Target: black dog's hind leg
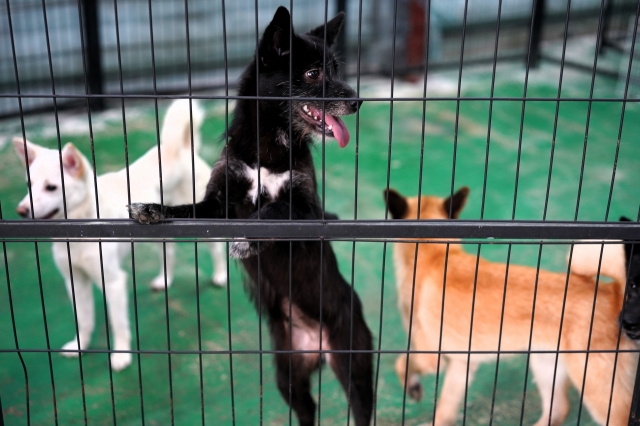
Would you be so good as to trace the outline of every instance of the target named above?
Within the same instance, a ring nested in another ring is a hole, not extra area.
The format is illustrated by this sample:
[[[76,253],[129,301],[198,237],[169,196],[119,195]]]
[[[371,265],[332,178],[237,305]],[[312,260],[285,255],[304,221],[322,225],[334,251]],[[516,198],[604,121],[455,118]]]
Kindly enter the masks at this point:
[[[346,393],[351,406],[356,426],[369,426],[373,408],[373,380],[372,352],[357,352],[353,353],[332,353],[330,364]],[[363,317],[360,302],[354,292],[353,315],[353,331],[351,336],[350,311],[350,306],[346,303],[344,314],[340,316],[342,324],[335,324],[331,327],[330,338],[331,349],[341,350],[372,351],[372,337]]]
[[[314,426],[316,405],[311,395],[311,387],[310,376],[318,367],[318,357],[310,354],[301,354],[277,353],[275,357],[277,384],[279,390],[283,398],[291,407],[298,419],[300,426]],[[281,322],[272,326],[272,333],[275,349],[282,351],[291,349],[290,338],[284,323]]]

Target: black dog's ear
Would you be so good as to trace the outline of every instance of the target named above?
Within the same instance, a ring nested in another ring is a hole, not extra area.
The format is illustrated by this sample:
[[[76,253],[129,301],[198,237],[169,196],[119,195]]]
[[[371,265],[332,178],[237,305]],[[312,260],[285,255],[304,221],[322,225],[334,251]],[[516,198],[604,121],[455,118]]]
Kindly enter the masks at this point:
[[[621,216],[619,220],[620,221],[625,221],[629,222],[632,220],[630,219],[625,216]]]
[[[332,19],[326,23],[326,41],[327,47],[331,47],[334,43],[342,27],[344,20],[345,15],[344,12],[340,12]],[[321,25],[316,28],[311,30],[306,34],[323,40],[324,40],[325,36],[325,25]]]
[[[277,10],[271,22],[265,30],[259,44],[258,54],[263,65],[268,66],[272,64],[275,59],[289,54],[290,38],[290,31],[293,32],[293,28],[291,25],[291,18],[289,12],[286,8],[281,6]]]
[[[402,219],[406,216],[408,209],[408,204],[406,199],[399,193],[393,189],[389,189],[389,191],[384,190],[383,195],[385,202],[388,202],[387,207],[393,219]]]
[[[457,191],[453,196],[446,199],[443,204],[444,209],[447,214],[450,215],[450,218],[457,219],[462,209],[465,205],[467,200],[470,189],[468,187],[464,186]]]

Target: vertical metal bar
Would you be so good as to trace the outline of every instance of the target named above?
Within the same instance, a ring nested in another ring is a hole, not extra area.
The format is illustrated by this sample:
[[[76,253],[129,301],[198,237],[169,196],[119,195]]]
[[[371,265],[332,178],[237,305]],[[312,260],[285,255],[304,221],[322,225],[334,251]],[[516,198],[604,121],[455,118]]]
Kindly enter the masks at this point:
[[[202,425],[205,425],[204,385],[203,370],[202,343],[200,308],[200,297],[198,257],[198,243],[194,241],[194,270],[195,276],[196,298],[197,331],[198,339],[198,361],[199,377],[200,395],[201,415]],[[192,212],[194,219],[196,216],[196,201],[195,164],[195,152],[192,99],[189,98],[190,143],[192,192],[192,200],[193,208]],[[187,63],[188,95],[192,96],[191,46],[190,41],[189,11],[188,0],[184,0],[185,14],[185,30],[187,53]]]
[[[123,95],[120,99],[121,107],[123,135],[124,152],[125,156],[125,171],[127,186],[127,198],[128,204],[131,204],[130,177],[129,168],[128,143],[128,139],[126,121],[125,102],[123,80],[121,50],[119,22],[118,5],[118,0],[114,0],[114,15],[116,38],[119,84],[120,94]],[[141,415],[141,425],[145,426],[144,402],[140,345],[139,323],[137,297],[137,287],[135,261],[135,251],[134,242],[130,241],[131,253],[131,262],[133,291],[134,313],[136,333],[136,341],[139,391]]]
[[[640,358],[638,362],[635,380],[630,413],[629,418],[629,426],[640,426]],[[633,244],[631,247],[631,251],[629,259],[629,265],[627,269],[627,274],[628,274],[631,261],[631,257],[638,248],[638,244]],[[638,219],[636,220],[640,220],[640,213]],[[638,22],[636,19],[636,27]],[[640,7],[640,1],[639,4]]]
[[[289,86],[289,100],[288,104],[289,122],[289,194],[290,201],[289,206],[289,219],[292,219],[293,200],[292,195],[293,192],[292,187],[292,156],[293,147],[292,132],[292,111],[293,107],[292,102],[293,44],[293,0],[290,0],[289,8],[290,12],[289,27]],[[293,302],[292,297],[292,263],[293,243],[289,240],[288,289],[288,294],[289,310],[288,314],[289,322],[289,400],[289,425],[292,426],[292,408],[293,388],[292,384],[293,376],[293,336],[292,309]],[[324,133],[322,140],[323,152],[323,195],[324,193]],[[324,125],[324,100],[323,102],[323,127]],[[323,75],[326,70],[324,67],[325,61],[323,61]],[[326,6],[325,8],[325,27],[326,25]],[[258,188],[260,188],[260,180],[258,180]],[[323,99],[324,97],[324,82],[323,84]],[[322,215],[324,216],[324,203]],[[260,164],[260,158],[258,158],[258,164]],[[324,47],[326,49],[326,41]]]
[[[640,425],[640,360],[639,360],[636,373],[635,382],[632,400],[631,411],[629,419],[629,426],[636,426]]]
[[[91,35],[96,29],[87,27],[90,25],[98,26],[97,19],[97,10],[90,12],[97,21],[92,23],[87,17],[87,6],[84,10],[85,16],[85,25],[79,15],[79,24],[81,35],[81,48],[83,63],[83,71],[85,90],[87,97],[87,110],[92,156],[92,170],[94,181],[94,192],[96,213],[96,217],[100,219],[100,213],[99,198],[97,180],[97,166],[95,158],[95,150],[92,121],[91,116],[91,97],[90,93],[91,81],[91,56],[87,58],[84,41],[82,36],[84,27],[87,29],[88,46],[90,51],[95,49],[98,53],[92,52],[93,56],[100,56],[100,49],[99,42],[93,46],[91,44]],[[111,345],[107,303],[107,299],[104,272],[102,243],[98,243],[102,292],[103,294],[103,304],[107,345],[108,350],[111,351]],[[117,424],[113,378],[113,370],[109,358],[108,365],[113,424]],[[52,90],[54,87],[53,72],[49,42],[46,9],[42,0],[45,23],[45,28],[47,35],[47,42],[51,72]]]
[[[157,79],[156,68],[154,38],[153,22],[152,1],[148,0],[149,31],[151,48],[151,54],[152,76],[154,100],[155,123],[158,154],[158,166],[160,193],[160,205],[164,206],[162,170],[162,162],[160,132],[159,125]],[[165,303],[166,325],[167,344],[168,350],[167,356],[169,385],[169,395],[171,424],[175,425],[173,389],[172,376],[172,366],[170,336],[170,321],[168,295],[166,271],[166,242],[162,242],[162,253],[165,275],[164,279],[165,283]]]
[[[443,274],[443,289],[441,307],[440,323],[438,347],[438,351],[436,373],[434,397],[434,408],[432,416],[432,422],[434,424],[437,410],[438,391],[440,376],[440,371],[442,355],[442,346],[444,322],[445,302],[447,283],[447,276],[450,244],[446,244],[444,267]]]
[[[546,9],[546,0],[536,0],[532,13],[532,23],[530,31],[530,56],[531,58],[529,63],[531,68],[537,68],[541,57],[540,48],[545,9]]]
[[[577,221],[578,217],[582,188],[588,143],[591,114],[593,103],[594,90],[599,54],[597,47],[600,42],[602,34],[603,9],[605,0],[602,0],[601,2],[596,41],[596,48],[594,52],[594,60],[592,70],[592,75],[589,96],[586,120],[584,140],[581,166],[579,178],[578,192],[577,196],[574,221]]]
[[[13,62],[14,76],[16,84],[17,99],[18,103],[21,131],[23,139],[24,155],[24,162],[26,166],[27,184],[31,189],[31,179],[29,167],[29,159],[28,150],[26,144],[26,131],[25,126],[21,92],[21,87],[18,69],[17,57],[15,45],[15,40],[9,0],[5,0],[7,11],[7,17]],[[34,250],[35,252],[39,286],[46,340],[48,350],[51,350],[43,289],[39,255],[38,243],[34,241]],[[51,353],[48,351],[48,358],[52,389],[52,397],[54,412],[54,420],[56,425],[58,425],[58,414],[54,376]],[[28,190],[31,214],[31,218],[34,219],[34,211],[33,196],[30,189]]]
[[[346,70],[348,64],[347,60],[349,56],[347,53],[347,41],[346,41],[348,34],[348,22],[347,15],[345,15],[341,30],[336,41],[336,55],[341,62],[345,64],[344,65]],[[347,10],[347,0],[335,0],[336,8],[336,12],[344,11],[346,14]],[[358,45],[358,49],[360,49],[360,45]]]
[[[227,38],[226,13],[225,0],[222,0],[221,4],[222,10],[223,42],[224,64],[225,74],[225,189],[225,213],[227,219],[229,216],[229,180],[228,159],[229,137],[228,133],[229,99],[228,65]],[[227,284],[228,336],[229,358],[231,408],[232,416],[232,424],[236,425],[235,410],[234,386],[233,379],[233,358],[231,324],[231,300],[229,280],[229,262],[227,262]],[[229,241],[226,242],[226,257],[229,258]]]
[[[604,19],[603,24],[602,37],[600,41],[597,46],[598,50],[601,54],[605,46],[610,48],[611,44],[608,39],[607,34],[609,32],[610,22],[612,16],[613,10],[613,0],[605,0]],[[632,45],[631,45],[633,50],[633,43]]]
[[[12,297],[10,277],[7,252],[5,242],[2,243],[3,249],[5,272],[7,285],[8,299],[11,316],[15,349],[23,369],[25,380],[25,405],[27,416],[27,424],[30,425],[31,418],[29,382],[27,368],[22,355],[20,348],[17,331]],[[0,220],[2,220],[2,210],[0,204]],[[0,417],[0,421],[4,423],[3,417]]]
[[[259,339],[258,343],[259,355],[259,387],[260,391],[259,400],[259,411],[260,425],[263,424],[264,413],[263,374],[263,356],[262,333],[262,294],[261,287],[262,283],[261,268],[261,242],[257,241],[257,260],[258,264],[257,271],[257,282],[256,284],[258,292],[257,296],[258,302],[258,331]],[[258,0],[254,0],[254,6],[255,14],[254,14],[256,50],[258,53],[259,47],[260,35],[258,17]],[[256,120],[258,147],[259,154],[259,123],[260,119],[259,115],[259,100],[256,100]],[[256,76],[256,97],[259,93],[259,65],[256,53],[256,66],[255,70]],[[289,142],[291,146],[291,127],[289,130]],[[291,176],[289,183],[290,187],[290,205],[291,203]],[[258,189],[258,204],[260,197],[261,190]],[[259,167],[258,169],[258,183],[260,178]],[[290,154],[290,171],[292,162]],[[291,110],[291,101],[289,105]],[[227,194],[228,192],[228,183],[227,185]],[[258,218],[260,213],[258,210]]]
[[[426,127],[426,99],[428,76],[429,52],[428,46],[429,44],[429,24],[425,32],[424,55],[425,58],[424,71],[423,98],[422,105],[421,143],[418,182],[418,194],[417,219],[420,220],[422,195],[422,187],[424,164],[425,133]],[[416,243],[414,255],[414,264],[412,278],[412,291],[411,295],[409,324],[407,332],[407,353],[405,365],[405,375],[404,379],[405,387],[403,391],[402,418],[403,424],[405,419],[406,399],[409,368],[409,352],[411,348],[413,320],[413,314],[415,298],[415,288],[417,273],[417,268],[419,249],[419,244]],[[429,23],[431,14],[431,0],[426,0],[426,22]]]
[[[392,60],[390,90],[390,98],[389,96],[390,109],[388,143],[386,185],[387,194],[384,206],[388,206],[388,196],[390,184],[392,141],[393,105],[393,99],[395,75],[396,38],[397,16],[398,0],[394,0],[393,24],[392,47]],[[386,259],[387,243],[383,242],[382,268],[380,310],[378,347],[381,348],[382,334],[383,305],[384,301],[384,282]],[[374,388],[377,394],[381,354],[378,354],[376,369]],[[385,207],[385,220],[388,219],[389,208]]]
[[[45,36],[47,48],[47,55],[49,66],[49,76],[51,83],[51,89],[53,105],[53,109],[56,126],[56,134],[58,142],[58,159],[60,170],[60,178],[62,185],[62,199],[64,215],[65,220],[67,217],[67,203],[66,190],[64,180],[64,174],[62,164],[62,143],[60,137],[60,123],[58,115],[58,109],[55,80],[53,72],[53,61],[51,58],[51,45],[49,37],[49,29],[45,1],[42,0],[42,10],[44,22]],[[69,276],[71,283],[71,298],[73,306],[73,312],[75,323],[78,348],[78,362],[80,369],[80,385],[82,392],[82,405],[85,425],[87,423],[87,411],[86,398],[84,384],[84,375],[82,367],[82,361],[77,311],[76,306],[75,285],[73,277],[73,266],[71,263],[71,250],[69,242],[66,243],[69,271]],[[18,72],[17,65],[15,63],[16,79],[17,82]],[[9,2],[7,1],[7,10],[9,13]],[[32,209],[32,218],[34,217]],[[14,59],[15,57],[15,49],[14,51]],[[23,136],[24,134],[24,126],[23,128]],[[111,363],[108,367],[111,368]]]
[[[89,84],[89,92],[92,94],[103,94],[103,76],[101,64],[101,50],[99,34],[100,24],[98,16],[98,0],[82,0],[83,8],[83,14],[86,42],[84,50],[87,60],[87,77]],[[92,109],[97,110],[104,109],[104,98],[91,98],[90,104]]]

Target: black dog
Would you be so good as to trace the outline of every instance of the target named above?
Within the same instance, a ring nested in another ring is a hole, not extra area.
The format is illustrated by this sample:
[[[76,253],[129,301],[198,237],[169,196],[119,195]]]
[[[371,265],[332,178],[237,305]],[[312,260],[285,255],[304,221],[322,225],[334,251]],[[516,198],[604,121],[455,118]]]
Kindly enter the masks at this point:
[[[204,201],[195,204],[195,218],[322,219],[322,213],[311,152],[312,134],[334,137],[343,148],[349,142],[349,133],[339,116],[355,113],[361,103],[347,99],[356,97],[356,93],[338,77],[337,60],[328,50],[324,55],[324,37],[329,48],[340,31],[345,15],[341,13],[327,23],[305,34],[294,34],[290,40],[291,19],[287,9],[280,7],[264,33],[255,57],[241,77],[238,93],[242,96],[288,97],[321,98],[324,92],[328,98],[345,99],[328,101],[314,100],[268,100],[238,99],[227,137],[228,145],[213,168]],[[340,274],[334,253],[327,242],[294,242],[290,254],[290,242],[261,243],[260,263],[256,255],[258,244],[254,242],[235,242],[231,248],[232,256],[241,259],[252,281],[250,287],[254,300],[268,319],[274,348],[279,351],[298,350],[317,351],[322,338],[322,350],[357,350],[357,353],[329,352],[325,358],[347,392],[357,426],[369,425],[373,403],[372,368],[372,336],[364,320],[360,300]],[[321,358],[318,353],[277,353],[275,357],[278,389],[295,411],[301,425],[314,425],[315,405],[310,392],[310,375],[319,367]],[[160,208],[158,204],[133,204],[130,208],[131,217],[141,223],[153,223],[169,218],[193,218],[193,205]],[[290,76],[290,54],[292,71]]]
[[[620,317],[620,323],[629,338],[637,341],[640,340],[640,244],[634,244],[625,242],[625,256],[627,275],[627,296]],[[625,217],[621,217],[620,221],[631,221]]]

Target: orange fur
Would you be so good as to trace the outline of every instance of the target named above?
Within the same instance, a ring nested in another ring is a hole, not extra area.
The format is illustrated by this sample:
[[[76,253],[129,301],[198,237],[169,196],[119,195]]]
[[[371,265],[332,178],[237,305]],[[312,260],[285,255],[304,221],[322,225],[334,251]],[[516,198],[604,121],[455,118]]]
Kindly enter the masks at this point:
[[[593,279],[573,274],[569,276],[564,317],[560,334],[560,326],[567,275],[539,270],[535,307],[533,303],[537,269],[525,266],[509,265],[500,351],[527,351],[533,314],[532,351],[556,350],[559,342],[560,350],[587,350],[596,283]],[[465,253],[459,244],[449,244],[445,286],[445,261],[447,254],[446,244],[419,244],[416,269],[411,346],[413,350],[438,351],[441,324],[442,298],[445,297],[441,350],[446,351],[468,351],[477,256]],[[530,364],[543,401],[543,414],[536,425],[560,425],[569,412],[567,385],[569,381],[581,391],[586,357],[584,353],[561,353],[558,360],[552,414],[549,413],[556,354],[532,354]],[[471,347],[471,351],[498,351],[506,265],[487,261],[481,258],[478,265]],[[590,350],[616,350],[619,330],[617,318],[623,303],[622,283],[599,284],[590,345]],[[594,420],[600,425],[607,422],[615,353],[590,353],[583,401]],[[443,389],[436,408],[435,426],[454,424],[464,392],[467,354],[444,354],[441,366],[447,363]],[[608,425],[627,425],[637,362],[636,353],[618,353],[616,374]],[[395,243],[394,256],[399,308],[406,329],[409,322],[416,243]],[[409,359],[408,388],[419,386],[419,375],[437,372],[438,354],[412,354]],[[443,198],[422,197],[420,219],[447,219]],[[496,354],[472,354],[470,358],[469,383],[478,364],[496,360]],[[418,198],[409,198],[403,219],[417,219]],[[396,370],[401,382],[405,381],[406,359],[404,354],[397,361]],[[618,347],[625,350],[636,348],[623,332]]]

